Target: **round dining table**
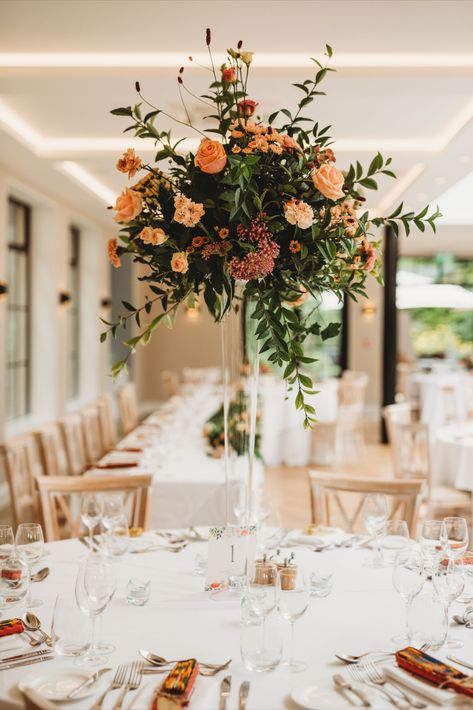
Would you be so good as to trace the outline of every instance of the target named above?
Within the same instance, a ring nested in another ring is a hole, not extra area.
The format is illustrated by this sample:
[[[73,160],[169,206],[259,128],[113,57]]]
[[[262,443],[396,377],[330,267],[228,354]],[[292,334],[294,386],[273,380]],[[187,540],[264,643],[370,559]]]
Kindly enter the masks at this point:
[[[433,483],[437,485],[445,485],[465,491],[473,491],[473,422],[461,425],[452,425],[444,427],[436,431],[431,445],[432,475]]]
[[[118,581],[116,593],[104,613],[101,633],[103,641],[116,646],[106,665],[112,670],[102,680],[95,693],[85,700],[57,703],[58,710],[88,710],[110,681],[118,664],[140,660],[138,649],[145,649],[170,659],[196,658],[209,663],[220,663],[232,658],[231,666],[213,677],[198,677],[188,710],[213,710],[219,707],[219,691],[222,678],[231,674],[232,684],[227,709],[234,710],[238,707],[238,690],[243,680],[251,681],[246,710],[296,710],[298,706],[291,697],[292,692],[309,687],[332,693],[334,672],[346,673],[346,667],[336,659],[335,654],[361,653],[374,650],[395,650],[391,637],[404,631],[405,608],[391,581],[391,567],[375,568],[363,565],[370,550],[337,548],[321,553],[302,547],[294,547],[295,561],[309,573],[315,570],[331,570],[334,574],[333,592],[326,598],[311,597],[307,612],[295,624],[296,656],[307,663],[307,670],[300,673],[285,673],[277,669],[269,673],[256,673],[246,670],[240,656],[240,600],[216,601],[204,588],[204,577],[194,574],[194,561],[197,554],[206,556],[207,542],[192,542],[178,554],[161,551],[134,554],[129,551],[121,560],[113,563]],[[52,572],[43,582],[34,585],[34,596],[42,600],[43,604],[34,609],[48,632],[57,593],[74,596],[74,584],[80,561],[89,553],[77,539],[46,544],[44,562]],[[12,654],[12,647],[30,650],[22,635],[0,638],[0,707],[4,710],[16,710],[23,707],[17,683],[28,683],[38,676],[68,668],[77,668],[72,658],[56,657],[48,662],[1,672],[1,657]],[[164,675],[143,675],[139,688],[128,693],[124,706],[133,710],[148,710],[155,689],[162,681]],[[151,580],[151,596],[146,606],[138,607],[127,604],[125,589],[130,576]],[[457,654],[471,661],[473,655],[473,630],[455,626],[455,634],[466,644]],[[371,690],[372,708],[392,707],[377,690]],[[111,691],[106,698],[104,710],[112,709],[120,691]],[[2,616],[19,616],[21,609],[12,608]],[[283,622],[287,634],[284,653],[288,652],[289,624]],[[132,541],[132,545],[147,546],[144,537]],[[445,660],[447,650],[441,649],[433,655]],[[155,533],[147,532],[146,539],[157,541]],[[425,582],[425,590],[429,590],[431,582]]]

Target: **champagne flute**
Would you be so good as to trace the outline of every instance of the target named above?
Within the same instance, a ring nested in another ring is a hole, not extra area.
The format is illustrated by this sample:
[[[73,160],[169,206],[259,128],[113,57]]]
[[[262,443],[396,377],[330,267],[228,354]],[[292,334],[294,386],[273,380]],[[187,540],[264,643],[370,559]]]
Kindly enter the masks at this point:
[[[467,550],[469,541],[468,528],[465,518],[459,517],[445,517],[442,522],[441,537],[442,546],[448,556],[458,558]]]
[[[15,538],[15,548],[17,556],[26,564],[29,570],[30,580],[30,590],[26,602],[27,609],[41,605],[42,601],[38,599],[32,599],[31,594],[31,574],[33,566],[41,559],[44,549],[44,541],[43,532],[40,524],[34,523],[22,523],[18,526]]]
[[[443,522],[439,520],[425,520],[422,524],[420,538],[420,544],[422,552],[423,553],[427,572],[432,573],[436,560],[442,552],[443,543],[442,538],[442,534]]]
[[[424,560],[421,551],[415,548],[406,548],[398,553],[394,562],[392,579],[394,587],[406,604],[406,636],[402,636],[394,637],[393,641],[397,643],[402,643],[409,642],[410,629],[409,628],[409,612],[410,606],[413,600],[421,591],[424,585],[425,579]]]
[[[90,646],[86,655],[79,661],[88,665],[96,665],[106,663],[108,659],[104,657],[95,643],[95,619],[106,609],[116,590],[117,581],[111,565],[99,554],[91,554],[81,565],[76,580],[75,591],[76,601],[82,613],[91,619],[92,629]]]
[[[463,564],[463,560],[454,557],[450,557],[445,560],[438,560],[432,576],[432,580],[435,591],[440,600],[444,603],[448,621],[450,607],[453,601],[457,600],[461,595],[464,589],[465,584]],[[454,648],[463,646],[463,643],[457,639],[450,639],[449,635],[448,622],[447,624],[447,635],[445,645]]]
[[[82,521],[89,531],[89,546],[91,550],[94,548],[93,533],[94,528],[101,520],[103,513],[103,501],[102,496],[95,493],[82,493],[80,500],[80,515]]]
[[[296,661],[294,657],[294,626],[296,621],[303,616],[308,606],[309,600],[309,588],[306,576],[300,568],[288,566],[279,570],[278,577],[278,609],[282,617],[290,623],[291,627],[291,637],[290,656],[288,660],[280,664],[280,668],[289,672],[299,672],[303,671],[307,668],[307,664],[302,661]]]
[[[380,535],[386,524],[388,517],[388,503],[387,498],[384,494],[372,493],[366,496],[363,502],[362,516],[365,527],[368,533],[375,538],[376,546],[376,551],[372,559],[371,566],[377,567],[382,565],[380,550]]]

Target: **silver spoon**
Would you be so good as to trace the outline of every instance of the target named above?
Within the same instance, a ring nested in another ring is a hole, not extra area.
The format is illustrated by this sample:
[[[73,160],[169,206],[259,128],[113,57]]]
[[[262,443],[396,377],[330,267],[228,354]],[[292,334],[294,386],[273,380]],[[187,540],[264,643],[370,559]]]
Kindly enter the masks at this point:
[[[38,646],[42,644],[44,642],[40,639],[38,639],[32,636],[26,628],[26,625],[24,625],[24,629],[23,633],[26,635],[29,640],[29,645],[34,646]]]
[[[373,652],[367,652],[363,654],[358,655],[340,654],[334,654],[338,659],[347,664],[356,664],[362,659],[368,656],[386,656],[395,655],[395,652],[371,651]]]
[[[30,612],[26,612],[23,617],[23,622],[26,627],[29,631],[38,631],[42,637],[44,643],[49,646],[52,646],[52,640],[50,636],[44,632],[41,628],[41,623],[38,617],[34,613]]]
[[[31,575],[30,580],[33,582],[38,582],[42,581],[48,577],[50,573],[50,569],[47,567],[41,569],[37,572]]]
[[[131,550],[130,551],[131,554],[139,554],[156,551],[167,551],[173,553],[179,553],[187,547],[187,542],[178,546],[156,545],[151,545],[145,548],[142,548]]]
[[[140,655],[146,660],[156,666],[162,666],[174,663],[178,663],[177,662],[182,659],[169,660],[145,650],[139,650]],[[199,661],[199,665],[207,668],[214,669],[226,667],[230,664],[232,659],[229,659],[226,663],[222,664],[212,664],[206,663]]]
[[[231,661],[230,659],[228,662],[220,666],[203,670],[199,670],[199,675],[207,677],[215,676],[216,675],[223,670],[227,668]],[[169,672],[169,668],[159,667],[144,667],[141,674],[163,674]]]

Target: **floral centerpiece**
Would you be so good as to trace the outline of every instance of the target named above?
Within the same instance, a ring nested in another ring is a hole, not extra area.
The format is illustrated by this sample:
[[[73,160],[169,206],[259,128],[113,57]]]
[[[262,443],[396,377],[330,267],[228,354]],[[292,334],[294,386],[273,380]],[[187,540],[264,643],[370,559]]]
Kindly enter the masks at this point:
[[[249,450],[250,423],[250,403],[248,394],[242,389],[236,392],[235,398],[229,402],[227,420],[229,446],[237,456],[242,456]],[[224,455],[225,443],[225,419],[224,404],[206,421],[203,433],[208,445],[208,454],[215,458],[219,458]],[[256,415],[256,425],[254,451],[256,457],[261,458],[259,422],[261,415],[258,409]]]
[[[338,323],[323,328],[317,323],[301,319],[300,310],[289,307],[308,292],[319,301],[322,291],[331,291],[341,299],[345,293],[354,299],[365,294],[365,283],[369,273],[381,282],[379,243],[372,229],[389,224],[397,235],[400,225],[408,233],[412,224],[423,231],[427,225],[433,228],[440,211],[402,212],[402,204],[386,217],[371,217],[364,207],[366,190],[376,190],[378,175],[395,176],[391,169],[391,159],[376,154],[365,171],[358,161],[343,173],[336,164],[336,155],[327,128],[303,114],[323,93],[319,87],[329,72],[332,49],[326,45],[326,64],[314,58],[314,75],[294,85],[302,95],[295,109],[283,108],[261,119],[258,102],[248,91],[253,52],[242,50],[242,41],[227,51],[227,62],[215,68],[211,50],[211,32],[206,31],[212,81],[206,94],[196,97],[184,82],[184,68],[177,73],[177,84],[187,118],[177,120],[145,99],[137,82],[140,103],[112,110],[112,114],[132,119],[126,130],[140,138],[153,140],[157,147],[154,164],[147,164],[130,148],[117,163],[118,170],[133,178],[140,169],[147,174],[117,197],[114,220],[121,225],[119,241],[111,239],[108,246],[111,263],[118,268],[126,254],[148,269],[140,278],[149,284],[149,296],[137,307],[124,301],[126,312],[101,335],[102,341],[134,317],[140,332],[125,342],[129,349],[127,357],[114,365],[111,373],[116,376],[139,345],[146,345],[159,324],[171,326],[179,305],[201,295],[216,322],[235,306],[236,284],[244,284],[243,298],[251,299],[260,353],[266,352],[268,361],[284,369],[283,376],[296,391],[294,404],[303,412],[304,426],[310,426],[316,413],[304,396],[312,391],[312,381],[303,368],[313,360],[304,350],[304,340],[309,334],[326,338],[338,333]],[[196,151],[182,152],[181,145],[161,123],[163,118],[193,129],[201,140]],[[192,123],[183,96],[189,95],[207,105],[209,114],[202,130]]]

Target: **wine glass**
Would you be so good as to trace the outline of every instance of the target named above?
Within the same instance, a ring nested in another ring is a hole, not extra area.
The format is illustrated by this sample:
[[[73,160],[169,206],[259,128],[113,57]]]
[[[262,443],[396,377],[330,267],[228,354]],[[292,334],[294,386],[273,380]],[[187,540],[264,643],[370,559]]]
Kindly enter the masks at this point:
[[[0,566],[5,561],[12,555],[14,547],[14,539],[12,527],[9,525],[0,525]]]
[[[94,528],[101,520],[103,513],[103,501],[102,496],[95,493],[82,493],[80,499],[80,515],[82,521],[89,531],[89,545],[90,549],[94,549],[93,532]]]
[[[389,520],[386,524],[381,538],[380,545],[384,562],[391,565],[399,552],[407,547],[410,543],[408,526],[406,521],[402,520]]]
[[[465,518],[459,517],[445,517],[442,522],[441,537],[442,546],[448,556],[459,558],[467,550],[469,541],[468,528]]]
[[[81,612],[91,619],[92,625],[91,642],[87,653],[81,661],[89,665],[105,664],[108,659],[101,654],[95,643],[95,620],[105,609],[115,593],[117,581],[111,565],[100,554],[92,554],[81,565],[76,579],[75,592],[76,600]]]
[[[439,520],[425,520],[422,524],[420,536],[420,544],[422,552],[424,556],[426,570],[429,574],[432,572],[437,559],[442,552],[443,543],[442,540],[442,532],[443,522]]]
[[[34,523],[21,523],[17,529],[15,539],[15,548],[17,556],[28,566],[30,578],[31,581],[31,572],[34,565],[41,559],[44,549],[44,541],[43,532],[40,524]],[[31,582],[30,589],[26,602],[27,609],[41,605],[42,601],[38,599],[32,599],[31,594]]]
[[[304,671],[307,667],[306,663],[294,660],[294,626],[296,621],[303,616],[308,606],[309,600],[309,588],[306,576],[300,568],[288,566],[280,569],[278,575],[278,599],[277,606],[282,617],[290,623],[291,627],[291,637],[290,656],[288,660],[280,664],[281,669],[291,672],[299,672]]]
[[[372,493],[366,496],[363,503],[362,514],[364,524],[368,533],[375,538],[376,546],[376,551],[372,559],[371,565],[376,567],[381,566],[382,562],[380,552],[380,534],[385,526],[388,518],[388,503],[387,498],[384,494]]]
[[[114,493],[103,496],[103,514],[102,521],[105,528],[110,529],[115,521],[123,516],[125,512],[124,507],[123,495],[120,493]]]
[[[464,589],[465,584],[463,564],[462,560],[455,557],[450,557],[445,560],[438,560],[432,576],[432,580],[435,591],[440,600],[444,603],[447,615],[448,620],[451,603],[460,597]],[[454,648],[463,646],[463,643],[457,639],[450,639],[447,625],[447,636],[445,645]]]
[[[406,636],[398,636],[392,640],[397,643],[402,643],[409,642],[409,609],[413,599],[420,593],[424,585],[425,580],[424,559],[421,551],[414,547],[410,547],[402,550],[398,553],[394,562],[392,579],[394,587],[406,604]]]

